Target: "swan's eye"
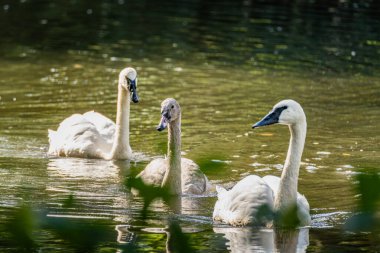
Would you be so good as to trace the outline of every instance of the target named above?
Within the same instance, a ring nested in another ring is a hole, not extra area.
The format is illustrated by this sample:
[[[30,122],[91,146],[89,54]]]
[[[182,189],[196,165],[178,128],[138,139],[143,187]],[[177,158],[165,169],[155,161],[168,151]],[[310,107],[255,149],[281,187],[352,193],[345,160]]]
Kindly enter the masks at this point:
[[[281,113],[284,109],[285,110],[289,107],[287,106],[284,106],[276,108],[277,111],[278,109]]]
[[[174,109],[174,105],[173,106],[172,104],[171,109]]]
[[[132,91],[136,89],[136,82],[131,80],[130,79],[126,77],[128,88],[128,90],[132,92]]]

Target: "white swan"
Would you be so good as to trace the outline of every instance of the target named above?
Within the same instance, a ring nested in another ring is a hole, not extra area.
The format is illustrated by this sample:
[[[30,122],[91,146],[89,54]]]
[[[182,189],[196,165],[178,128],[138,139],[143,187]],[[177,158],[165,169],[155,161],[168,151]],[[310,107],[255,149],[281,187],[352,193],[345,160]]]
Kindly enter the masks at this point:
[[[309,212],[310,208],[308,202],[305,197],[297,192],[298,177],[300,164],[306,136],[306,127],[307,129],[306,117],[302,108],[298,103],[292,100],[283,100],[274,106],[272,111],[260,121],[253,125],[253,128],[274,124],[276,123],[288,125],[290,130],[291,135],[288,152],[282,173],[281,178],[273,176],[266,176],[263,178],[253,175],[248,176],[240,181],[229,191],[217,185],[218,199],[215,205],[213,215],[214,220],[224,222],[234,226],[251,224],[260,225],[268,225],[270,221],[260,220],[258,216],[261,208],[265,206],[277,212],[285,211],[293,205],[297,203],[297,213],[301,226],[305,226],[310,224],[311,220]]]
[[[142,179],[145,184],[167,188],[170,194],[174,195],[189,194],[201,194],[209,190],[211,186],[206,176],[203,174],[198,165],[189,159],[181,158],[181,108],[175,99],[171,98],[166,98],[161,105],[161,113],[162,117],[159,125],[157,128],[158,131],[163,131],[168,125],[168,152],[166,158],[158,158],[151,161],[146,167],[137,177]]]
[[[131,68],[125,68],[119,73],[117,110],[116,125],[113,121],[99,113],[92,111],[82,114],[74,114],[61,122],[57,131],[49,130],[49,145],[48,155],[60,156],[77,157],[111,159],[132,159],[132,151],[129,144],[129,127],[130,99],[136,104],[139,100],[136,87],[137,85],[137,73],[135,69]]]

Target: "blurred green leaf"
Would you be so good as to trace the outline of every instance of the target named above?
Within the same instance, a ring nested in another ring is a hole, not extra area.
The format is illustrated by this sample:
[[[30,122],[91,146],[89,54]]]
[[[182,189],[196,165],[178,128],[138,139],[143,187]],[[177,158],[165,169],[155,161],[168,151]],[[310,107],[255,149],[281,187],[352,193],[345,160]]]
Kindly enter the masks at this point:
[[[375,171],[366,171],[356,176],[358,182],[356,190],[359,195],[359,200],[357,213],[348,219],[344,225],[344,230],[354,232],[375,231],[379,231],[380,220],[378,216],[380,199],[380,177],[375,169]]]
[[[138,191],[140,196],[143,197],[144,205],[141,212],[142,219],[146,219],[148,214],[150,204],[156,199],[161,199],[168,204],[174,201],[178,201],[178,197],[170,195],[168,191],[164,188],[148,185],[143,182],[140,178],[131,177],[126,180],[126,185],[129,189],[133,188]],[[173,219],[168,219],[167,237],[167,252],[179,252],[183,253],[190,252],[194,252],[190,246],[188,241],[188,237],[183,233],[181,228],[177,221]]]
[[[94,252],[98,245],[98,242],[102,241],[106,238],[114,236],[114,233],[111,234],[106,228],[107,223],[103,223],[100,221],[93,220],[85,221],[82,219],[74,220],[76,219],[70,219],[59,217],[46,217],[44,220],[44,228],[50,230],[55,233],[61,238],[63,239],[79,252]]]
[[[194,252],[189,243],[188,237],[183,233],[181,228],[178,222],[174,219],[169,219],[168,222],[168,232],[167,245],[166,249],[168,253],[187,253]]]
[[[281,226],[279,227],[293,229],[299,227],[300,223],[300,221],[297,214],[298,210],[298,208],[296,204],[295,204],[291,206],[284,210],[281,210],[275,213],[275,216],[274,221],[276,224],[276,226]]]
[[[344,225],[344,229],[347,231],[356,232],[360,232],[371,231],[378,227],[379,223],[373,213],[361,213],[351,216],[353,217],[348,218]]]
[[[270,207],[268,205],[264,204],[265,205],[260,206],[256,215],[256,218],[259,224],[264,224],[268,222],[273,220],[274,214]]]
[[[126,180],[126,184],[127,188],[132,189],[132,188],[138,191],[139,195],[143,198],[143,202],[144,202],[143,208],[141,211],[141,215],[143,220],[147,218],[149,207],[152,202],[156,199],[162,199],[166,202],[169,202],[172,196],[171,196],[167,190],[167,189],[155,186],[145,184],[141,179],[142,178],[137,178],[133,176],[131,177],[130,177]]]
[[[11,235],[11,243],[15,245],[22,251],[31,252],[35,249],[37,245],[33,236],[33,232],[37,225],[35,220],[37,220],[30,207],[24,204],[17,208],[11,213],[10,218],[6,223],[4,227]]]
[[[379,175],[375,172],[371,172],[367,173],[359,174],[356,178],[359,182],[356,190],[360,195],[359,207],[360,211],[365,212],[374,212],[379,209],[380,191],[380,179]]]
[[[72,194],[70,194],[68,198],[63,201],[63,207],[67,208],[71,208],[73,207],[75,202],[74,195]]]

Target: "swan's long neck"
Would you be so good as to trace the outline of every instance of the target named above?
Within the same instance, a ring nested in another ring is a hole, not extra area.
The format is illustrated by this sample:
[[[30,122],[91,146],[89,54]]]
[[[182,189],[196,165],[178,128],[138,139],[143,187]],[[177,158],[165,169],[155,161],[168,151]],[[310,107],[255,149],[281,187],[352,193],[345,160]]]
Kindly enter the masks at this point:
[[[174,121],[170,122],[168,129],[168,161],[169,165],[165,175],[161,186],[167,188],[170,194],[175,195],[179,195],[182,193],[181,170],[181,118],[179,117]]]
[[[125,89],[119,83],[118,90],[117,112],[116,121],[116,126],[114,140],[112,148],[109,159],[131,159],[132,151],[129,144],[129,128],[130,106],[130,99],[129,92]]]
[[[277,194],[276,194],[274,206],[276,211],[286,210],[287,208],[296,203],[297,197],[297,192],[299,171],[301,160],[303,150],[306,136],[306,129],[307,127],[306,120],[302,120],[302,121],[290,126],[289,127],[291,134],[289,146],[287,156],[281,177],[280,183]]]

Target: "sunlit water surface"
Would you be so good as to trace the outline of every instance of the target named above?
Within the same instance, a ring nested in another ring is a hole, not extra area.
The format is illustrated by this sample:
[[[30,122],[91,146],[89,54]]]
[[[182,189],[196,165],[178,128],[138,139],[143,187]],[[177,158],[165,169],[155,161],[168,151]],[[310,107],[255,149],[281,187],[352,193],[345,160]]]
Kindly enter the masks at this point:
[[[160,102],[167,97],[177,98],[182,108],[182,150],[185,156],[199,163],[211,182],[229,187],[247,175],[280,175],[286,154],[289,136],[287,126],[272,126],[252,131],[250,126],[268,112],[275,103],[285,98],[295,99],[303,105],[308,120],[308,132],[299,179],[299,191],[307,196],[311,207],[312,226],[305,230],[307,242],[298,240],[298,250],[313,252],[324,250],[335,252],[374,249],[366,235],[343,234],[340,227],[355,209],[357,196],[353,189],[355,175],[363,168],[378,168],[380,155],[380,77],[378,73],[380,62],[379,22],[371,5],[340,4],[329,6],[267,5],[249,1],[237,4],[221,3],[217,5],[194,1],[157,6],[149,1],[142,3],[95,4],[91,7],[79,5],[49,4],[37,0],[38,5],[46,7],[31,15],[27,10],[33,7],[31,2],[3,5],[4,12],[0,14],[2,25],[10,28],[2,31],[0,69],[0,220],[5,220],[14,207],[24,202],[47,212],[46,216],[77,223],[101,222],[106,235],[94,244],[95,250],[118,249],[123,253],[125,245],[136,243],[140,251],[165,251],[167,236],[165,229],[168,217],[175,216],[195,249],[207,252],[212,249],[216,252],[273,251],[273,231],[232,228],[213,223],[211,218],[216,195],[185,198],[171,206],[158,201],[153,204],[146,220],[141,219],[142,198],[132,195],[125,185],[125,180],[143,169],[151,158],[164,155],[166,151],[167,132],[154,131],[160,119]],[[118,71],[127,66],[134,66],[138,72],[138,88],[141,101],[131,106],[131,147],[147,157],[141,161],[110,161],[47,157],[46,152],[48,147],[47,128],[55,129],[62,120],[72,114],[95,110],[115,120]],[[48,230],[37,235],[37,240],[44,251],[66,252],[72,247],[61,241],[54,232]],[[73,16],[58,18],[53,15],[57,7],[68,13],[75,8]],[[75,205],[68,207],[63,203],[72,196]],[[24,15],[20,22],[16,22],[17,15]],[[13,250],[5,245],[0,249]],[[28,23],[30,28],[20,29]],[[12,34],[21,29],[20,34]]]

